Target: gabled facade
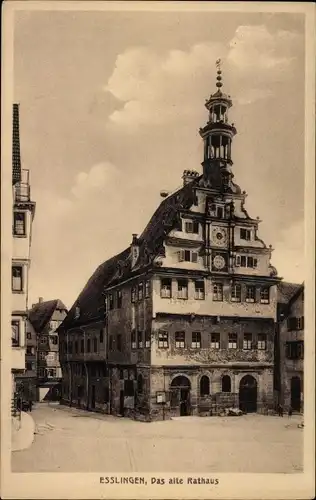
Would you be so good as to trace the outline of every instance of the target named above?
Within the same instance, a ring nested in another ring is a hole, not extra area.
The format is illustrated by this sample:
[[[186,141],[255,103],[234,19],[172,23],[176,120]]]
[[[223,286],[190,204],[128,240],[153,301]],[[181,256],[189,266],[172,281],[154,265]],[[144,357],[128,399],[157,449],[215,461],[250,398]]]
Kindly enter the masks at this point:
[[[279,376],[280,380],[279,389],[279,401],[287,411],[290,406],[294,412],[303,412],[304,406],[304,393],[303,389],[304,383],[304,284],[281,283],[278,292],[278,311],[279,333],[278,342],[279,356]]]
[[[26,354],[26,342],[28,299],[28,283],[31,260],[30,252],[31,248],[32,227],[35,211],[35,203],[31,198],[29,175],[29,171],[21,168],[20,145],[19,114],[19,104],[13,104],[13,136],[12,159],[12,183],[13,205],[12,228],[13,245],[12,248],[12,276],[11,287],[12,293],[11,312],[12,348],[11,355],[12,377],[12,393],[15,394],[17,389],[17,379],[25,372]]]
[[[67,311],[66,307],[59,299],[46,301],[40,298],[38,303],[33,305],[28,314],[29,322],[35,335],[28,336],[27,341],[27,363],[29,360],[29,356],[35,354],[35,359],[34,366],[36,366],[35,377],[33,371],[31,377],[35,383],[36,389],[36,400],[40,401],[44,400],[58,399],[60,395],[61,370],[59,358],[59,339],[57,331],[58,328],[67,315]],[[35,350],[34,347],[34,337],[35,336]],[[26,375],[28,374],[28,369]]]
[[[231,97],[222,92],[222,78],[220,67],[217,73],[217,91],[205,102],[209,118],[200,133],[204,145],[203,172],[185,171],[183,175],[183,187],[163,200],[140,237],[134,235],[129,248],[100,266],[78,298],[60,329],[64,401],[88,408],[152,419],[181,415],[221,412],[225,406],[237,406],[246,412],[267,411],[274,406],[273,391],[274,338],[277,306],[277,272],[270,262],[272,250],[258,236],[260,220],[252,218],[245,209],[246,194],[234,181],[232,154],[232,141],[237,129],[229,120],[229,109],[232,105]]]

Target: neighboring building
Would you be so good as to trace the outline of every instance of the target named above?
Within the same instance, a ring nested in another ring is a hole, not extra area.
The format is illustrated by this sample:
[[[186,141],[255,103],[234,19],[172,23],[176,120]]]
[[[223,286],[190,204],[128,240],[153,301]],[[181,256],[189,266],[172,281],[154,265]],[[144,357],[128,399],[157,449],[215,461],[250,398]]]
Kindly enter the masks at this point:
[[[279,350],[279,354],[277,358],[278,362],[276,369],[280,383],[279,384],[279,402],[287,409],[291,406],[293,411],[302,412],[304,404],[303,390],[304,380],[304,284],[295,284],[282,282],[278,288],[278,335],[276,342]]]
[[[237,128],[229,122],[228,112],[232,104],[231,98],[222,92],[221,72],[219,68],[217,76],[217,91],[207,100],[208,122],[200,131],[204,146],[203,174],[186,170],[183,175],[183,187],[163,200],[140,237],[134,235],[130,246],[119,254],[100,265],[79,296],[60,328],[60,356],[63,374],[62,395],[64,402],[92,409],[150,420],[179,415],[219,413],[226,406],[238,406],[246,412],[266,412],[274,407],[273,380],[274,352],[274,338],[277,304],[277,285],[280,279],[270,261],[272,250],[258,236],[259,218],[251,218],[245,208],[246,193],[233,181],[231,145]]]
[[[26,346],[25,365],[25,369],[24,373],[19,376],[20,387],[24,400],[28,401],[32,400],[33,401],[37,401],[37,335],[32,325],[28,319],[26,322]]]
[[[12,229],[13,235],[12,258],[12,281],[11,285],[12,293],[11,319],[12,339],[12,355],[11,359],[12,373],[12,384],[13,408],[14,410],[19,386],[19,377],[24,374],[25,366],[27,320],[28,300],[28,288],[29,270],[31,261],[30,254],[31,245],[32,227],[35,211],[35,202],[31,201],[31,196],[29,178],[29,171],[21,168],[20,145],[19,114],[19,104],[13,104],[13,139],[12,162],[13,206],[13,220]]]
[[[36,400],[40,401],[47,400],[57,400],[60,396],[60,385],[62,376],[59,358],[59,340],[57,330],[67,314],[67,310],[64,304],[58,299],[56,300],[44,301],[41,297],[38,303],[33,305],[29,313],[29,320],[36,334]],[[27,341],[27,353],[33,357],[34,345],[34,336],[31,336]],[[33,378],[33,372],[31,377]]]

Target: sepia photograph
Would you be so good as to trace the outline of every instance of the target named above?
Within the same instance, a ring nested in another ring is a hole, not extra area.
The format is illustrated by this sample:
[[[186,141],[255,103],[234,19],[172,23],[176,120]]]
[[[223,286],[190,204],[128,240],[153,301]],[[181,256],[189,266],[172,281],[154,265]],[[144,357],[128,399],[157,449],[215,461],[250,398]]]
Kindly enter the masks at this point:
[[[11,487],[7,486],[2,498],[14,498],[20,483],[19,498],[63,498],[62,479],[91,474],[92,498],[194,498],[221,498],[221,484],[247,477],[248,487],[260,473],[261,489],[251,498],[302,498],[299,488],[312,494],[314,486],[306,490],[306,475],[314,466],[313,422],[314,360],[307,362],[314,349],[314,164],[305,145],[313,143],[314,112],[307,115],[307,91],[313,94],[309,104],[314,111],[314,73],[307,79],[310,50],[307,28],[315,15],[315,6],[297,2],[282,5],[255,3],[211,6],[214,2],[7,2],[4,11],[4,49],[12,52],[4,58],[5,83],[3,97],[2,200],[2,282],[6,300],[2,300],[2,396],[3,400],[2,435],[6,435],[1,456],[7,453]],[[73,498],[87,498],[88,481],[80,490],[73,481]],[[274,487],[266,478],[275,476],[287,486]],[[49,478],[42,490],[36,477]],[[239,496],[237,485],[231,498]]]

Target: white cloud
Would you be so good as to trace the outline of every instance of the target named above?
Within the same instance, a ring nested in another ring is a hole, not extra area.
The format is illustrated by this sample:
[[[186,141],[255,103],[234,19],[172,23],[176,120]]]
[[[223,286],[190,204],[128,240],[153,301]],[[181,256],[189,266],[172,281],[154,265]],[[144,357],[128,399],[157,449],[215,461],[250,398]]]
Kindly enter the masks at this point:
[[[105,162],[94,165],[88,172],[80,172],[76,177],[74,186],[71,188],[71,192],[77,199],[82,198],[86,199],[90,195],[90,192],[95,192],[109,188],[114,188],[113,184],[117,183],[119,175],[117,168],[109,162]]]
[[[192,46],[189,51],[171,50],[163,55],[156,53],[148,48],[140,47],[129,49],[117,57],[115,68],[104,90],[109,92],[124,103],[121,109],[114,111],[110,116],[108,125],[124,127],[126,131],[132,132],[145,125],[155,125],[171,121],[179,118],[179,110],[183,119],[195,114],[202,95],[208,96],[211,91],[215,90],[214,73],[214,62],[220,56],[224,61],[224,78],[226,73],[231,88],[243,88],[238,104],[247,104],[273,95],[273,83],[281,81],[286,77],[286,70],[291,69],[294,60],[293,49],[300,41],[300,36],[283,30],[272,35],[263,24],[262,26],[239,26],[230,42],[226,45],[209,41]]]

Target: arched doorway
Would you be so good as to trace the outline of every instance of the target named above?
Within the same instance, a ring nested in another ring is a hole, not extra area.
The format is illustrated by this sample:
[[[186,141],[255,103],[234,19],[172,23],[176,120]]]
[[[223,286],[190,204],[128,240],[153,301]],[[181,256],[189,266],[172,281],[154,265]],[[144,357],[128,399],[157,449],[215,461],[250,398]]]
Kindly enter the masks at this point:
[[[245,375],[240,381],[239,390],[239,407],[243,412],[248,413],[253,413],[257,411],[257,384],[256,380],[253,376],[249,375]]]
[[[291,378],[291,406],[294,411],[300,411],[301,407],[301,381],[299,377],[295,376]]]
[[[179,406],[180,416],[186,416],[190,415],[190,391],[191,387],[190,380],[186,376],[180,375],[172,379],[171,385],[172,399],[174,402],[174,406]]]

